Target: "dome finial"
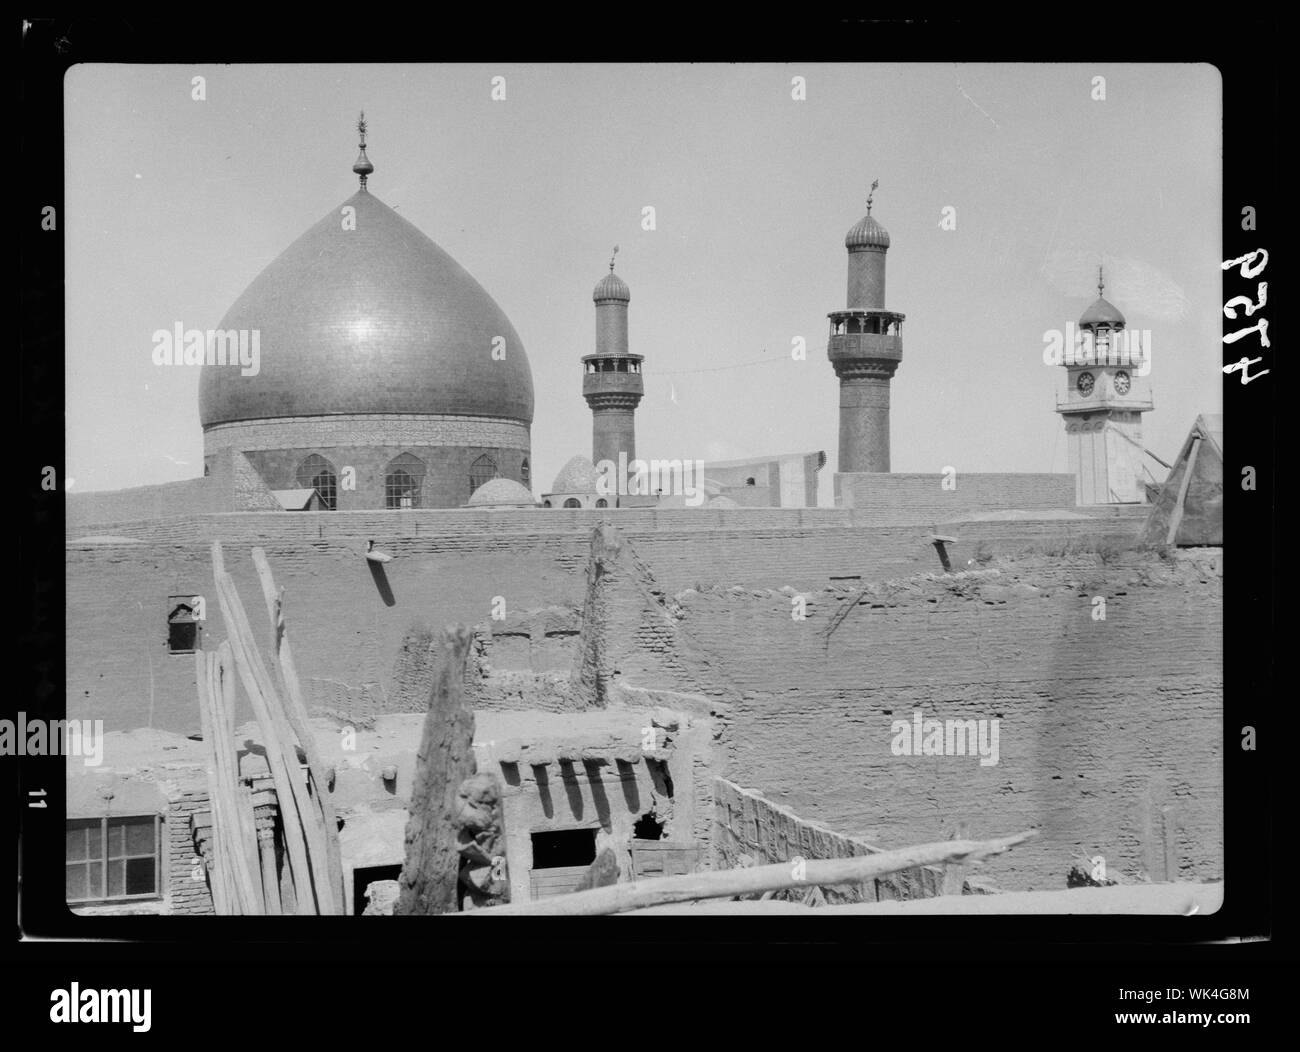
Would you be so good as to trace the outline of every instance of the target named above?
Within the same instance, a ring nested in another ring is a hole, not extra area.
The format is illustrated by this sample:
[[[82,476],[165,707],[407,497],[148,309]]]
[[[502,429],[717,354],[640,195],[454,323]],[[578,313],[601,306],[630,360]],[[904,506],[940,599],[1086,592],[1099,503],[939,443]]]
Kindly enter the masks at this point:
[[[366,191],[368,175],[374,171],[374,166],[369,160],[365,152],[366,144],[366,122],[363,110],[356,125],[360,139],[359,145],[360,151],[358,158],[352,169],[360,178],[360,188]]]
[[[1098,287],[1099,297],[1103,295],[1104,291],[1104,282],[1102,265],[1099,264],[1098,275]]]
[[[870,192],[867,199],[867,213],[870,217],[872,205],[872,200],[875,192],[879,185],[878,178],[872,183]]]
[[[619,250],[619,245],[614,245],[609,265],[609,271],[613,272],[615,264],[615,258],[614,258]]]

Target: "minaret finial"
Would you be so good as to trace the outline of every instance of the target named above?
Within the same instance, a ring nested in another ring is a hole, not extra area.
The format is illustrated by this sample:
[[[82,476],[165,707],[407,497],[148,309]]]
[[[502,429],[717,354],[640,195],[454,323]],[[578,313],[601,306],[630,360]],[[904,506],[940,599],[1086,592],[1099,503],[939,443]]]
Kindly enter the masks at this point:
[[[867,211],[868,217],[871,213],[872,201],[875,192],[879,185],[879,180],[877,179],[872,183],[870,192],[867,199]]]
[[[367,176],[374,171],[374,167],[366,155],[366,131],[367,127],[364,112],[361,111],[357,126],[360,139],[359,145],[360,151],[357,161],[353,166],[353,171],[360,176],[360,188],[365,191],[367,187]]]
[[[619,246],[615,244],[609,264],[609,268],[612,274],[615,264],[615,258],[614,258],[619,250]]]
[[[1098,275],[1098,285],[1099,297],[1101,297],[1104,292],[1104,282],[1102,265],[1099,264]]]

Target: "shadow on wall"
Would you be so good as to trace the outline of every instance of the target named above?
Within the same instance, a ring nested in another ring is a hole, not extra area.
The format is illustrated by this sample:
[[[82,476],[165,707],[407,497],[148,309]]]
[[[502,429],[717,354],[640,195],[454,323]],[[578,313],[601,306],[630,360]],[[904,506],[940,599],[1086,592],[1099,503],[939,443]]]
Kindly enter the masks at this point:
[[[383,564],[368,561],[367,565],[379,593],[386,606],[391,607],[395,606],[396,601],[388,581],[385,569]]]

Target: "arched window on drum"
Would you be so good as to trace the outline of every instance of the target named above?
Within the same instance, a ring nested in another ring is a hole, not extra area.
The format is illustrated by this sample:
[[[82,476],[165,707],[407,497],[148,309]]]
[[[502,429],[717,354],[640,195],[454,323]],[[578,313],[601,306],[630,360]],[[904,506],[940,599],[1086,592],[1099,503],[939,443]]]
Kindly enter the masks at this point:
[[[385,489],[385,507],[389,509],[421,508],[422,489],[426,474],[425,464],[411,453],[403,453],[391,461],[385,469],[384,485]]]
[[[492,457],[485,454],[476,459],[471,463],[469,479],[471,495],[487,482],[499,476],[498,465]]]
[[[299,488],[315,489],[321,510],[336,510],[338,481],[336,472],[333,465],[323,457],[317,454],[313,454],[304,460],[298,468],[296,477]]]

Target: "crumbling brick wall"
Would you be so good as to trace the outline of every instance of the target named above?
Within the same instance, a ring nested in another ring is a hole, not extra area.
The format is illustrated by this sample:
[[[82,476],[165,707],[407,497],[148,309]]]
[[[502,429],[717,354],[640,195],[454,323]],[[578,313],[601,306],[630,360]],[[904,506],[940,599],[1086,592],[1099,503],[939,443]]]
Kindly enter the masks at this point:
[[[714,828],[712,837],[714,868],[728,869],[750,864],[759,865],[787,861],[798,856],[806,860],[854,857],[875,853],[879,849],[865,841],[840,834],[822,824],[799,818],[795,813],[723,778],[714,779]],[[828,904],[934,897],[942,892],[943,871],[936,867],[918,867],[855,885],[822,889]]]
[[[168,913],[186,915],[209,915],[215,912],[211,892],[206,878],[198,880],[192,879],[196,868],[197,851],[192,834],[190,816],[196,811],[206,811],[209,807],[209,799],[205,790],[185,792],[170,801],[165,821],[167,841],[164,857],[164,871],[161,876],[167,887]],[[207,874],[200,861],[197,866],[198,872]]]
[[[888,847],[946,839],[962,821],[973,838],[1038,827],[1041,836],[984,864],[989,883],[1009,889],[1062,888],[1071,861],[1100,854],[1126,879],[1214,879],[1223,877],[1222,684],[1222,590],[1215,558],[1166,563],[1155,555],[1132,553],[1107,563],[1093,557],[1024,560],[982,573],[908,580],[867,593],[827,641],[824,632],[835,609],[855,594],[846,590],[809,593],[806,622],[791,619],[791,596],[774,591],[716,589],[679,596],[690,632],[715,654],[741,695],[728,727],[728,776],[842,832]],[[995,766],[970,756],[893,755],[893,725],[919,710],[929,719],[1000,719],[1000,757]],[[1167,873],[1162,859],[1167,838],[1177,864]],[[1098,596],[1106,599],[1106,620],[1093,619]]]

